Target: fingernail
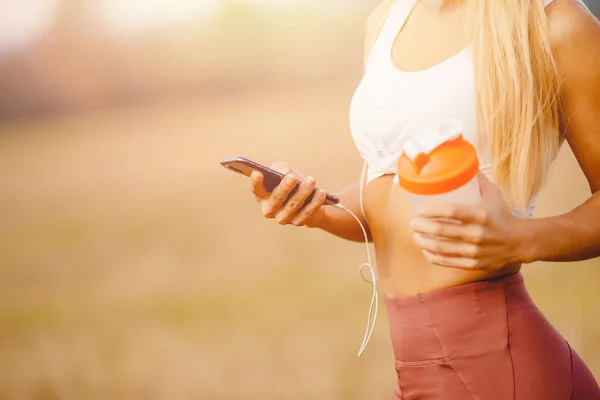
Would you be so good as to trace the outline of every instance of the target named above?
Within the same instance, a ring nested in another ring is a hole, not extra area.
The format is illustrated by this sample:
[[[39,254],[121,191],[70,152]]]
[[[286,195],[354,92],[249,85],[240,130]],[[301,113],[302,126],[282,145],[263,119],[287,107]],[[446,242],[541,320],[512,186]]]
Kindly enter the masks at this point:
[[[292,184],[295,180],[295,178],[293,176],[289,175],[287,175],[285,179],[285,183],[288,184]]]
[[[309,185],[313,185],[315,183],[315,179],[313,177],[309,176],[307,177],[306,178],[306,183]]]

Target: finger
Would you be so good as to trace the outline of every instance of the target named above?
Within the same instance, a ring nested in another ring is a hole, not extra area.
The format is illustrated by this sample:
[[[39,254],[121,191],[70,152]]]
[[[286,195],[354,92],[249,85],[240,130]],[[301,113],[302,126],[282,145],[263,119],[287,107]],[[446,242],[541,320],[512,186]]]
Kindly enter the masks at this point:
[[[414,239],[417,245],[423,249],[435,254],[445,256],[475,258],[481,253],[477,245],[460,241],[448,240],[439,240],[416,233],[414,235]]]
[[[427,204],[420,206],[417,212],[418,216],[426,218],[442,218],[455,220],[466,223],[473,222],[483,224],[487,224],[489,218],[488,211],[483,208],[484,207],[470,205],[448,204],[439,203],[437,204]]]
[[[459,257],[445,256],[433,253],[423,249],[423,252],[428,261],[435,265],[450,268],[454,268],[466,270],[474,270],[478,269],[478,265],[477,260],[471,258]]]
[[[289,198],[281,210],[277,214],[275,218],[281,224],[285,224],[290,223],[295,216],[297,212],[303,205],[305,201],[312,192],[315,186],[315,180],[311,177],[307,177],[299,186],[295,193]]]
[[[293,174],[289,173],[282,180],[274,189],[271,193],[268,201],[263,202],[263,214],[268,218],[276,217],[275,216],[280,210],[287,199],[289,194],[295,187],[298,182]]]
[[[255,170],[251,173],[250,178],[250,187],[252,192],[257,200],[258,201],[265,199],[269,197],[268,193],[263,183],[264,176],[260,172]]]
[[[429,219],[430,218],[417,217],[411,221],[411,227],[415,233],[443,238],[477,244],[483,242],[485,238],[485,230],[483,226],[475,224],[459,224]]]
[[[292,220],[292,224],[297,226],[301,226],[305,225],[324,204],[326,200],[326,193],[323,189],[319,189],[308,204],[300,210]]]
[[[500,194],[501,195],[501,191],[498,186],[493,183],[483,172],[479,171],[479,175],[480,193],[484,199],[488,197]]]

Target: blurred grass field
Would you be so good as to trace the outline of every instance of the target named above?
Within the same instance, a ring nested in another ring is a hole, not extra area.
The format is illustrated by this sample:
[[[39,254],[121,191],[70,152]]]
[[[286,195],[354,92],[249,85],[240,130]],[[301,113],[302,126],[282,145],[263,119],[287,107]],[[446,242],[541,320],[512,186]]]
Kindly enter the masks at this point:
[[[318,185],[334,192],[360,177],[361,161],[348,133],[347,110],[354,84],[347,79],[323,85],[244,91],[42,120],[0,123],[0,399],[172,399],[385,399],[394,386],[394,371],[385,315],[381,314],[374,336],[362,358],[356,357],[365,327],[370,287],[359,278],[357,268],[365,259],[364,247],[328,236],[325,232],[281,226],[262,218],[244,180],[219,166],[219,158],[240,155],[268,164],[282,158],[317,178]],[[600,377],[600,261],[555,265],[537,264],[524,267],[527,285],[542,310]],[[564,148],[540,200],[537,217],[564,212],[581,202],[590,191],[569,150]]]

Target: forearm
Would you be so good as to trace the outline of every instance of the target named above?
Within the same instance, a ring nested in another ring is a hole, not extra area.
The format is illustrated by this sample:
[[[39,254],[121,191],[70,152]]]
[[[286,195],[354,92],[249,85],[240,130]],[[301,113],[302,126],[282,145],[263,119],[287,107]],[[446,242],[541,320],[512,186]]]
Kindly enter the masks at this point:
[[[363,231],[354,217],[346,211],[332,206],[325,206],[322,213],[312,223],[308,225],[312,228],[318,228],[341,238],[352,241],[361,242],[365,240]],[[360,207],[359,184],[358,182],[335,194],[340,199],[340,203],[355,214],[363,225],[367,234],[368,240],[371,241],[370,231],[367,222],[362,214]]]
[[[585,202],[570,212],[557,216],[545,218],[528,220],[524,223],[526,250],[525,262],[542,261],[553,261],[557,262],[586,260],[600,256],[600,192],[597,192]]]

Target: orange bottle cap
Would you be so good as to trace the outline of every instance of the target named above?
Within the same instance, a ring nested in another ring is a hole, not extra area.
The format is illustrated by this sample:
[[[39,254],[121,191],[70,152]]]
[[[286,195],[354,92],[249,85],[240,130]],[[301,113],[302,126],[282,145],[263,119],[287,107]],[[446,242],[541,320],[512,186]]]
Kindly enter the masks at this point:
[[[442,124],[436,131],[423,133],[420,137],[408,139],[403,146],[403,153],[398,162],[398,183],[409,192],[420,195],[433,195],[445,193],[459,188],[467,183],[478,173],[479,163],[476,151],[473,145],[462,137],[463,124],[458,120],[449,120]]]

